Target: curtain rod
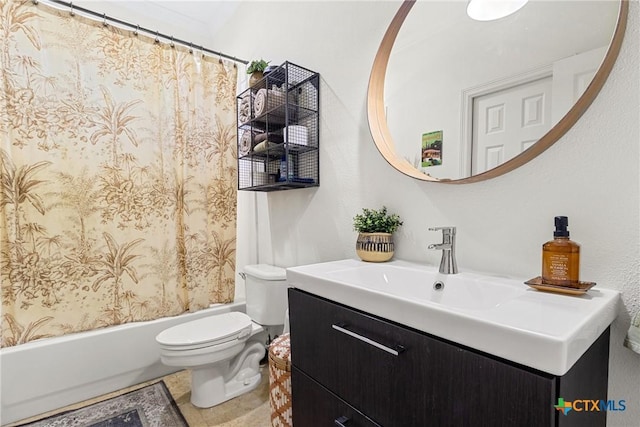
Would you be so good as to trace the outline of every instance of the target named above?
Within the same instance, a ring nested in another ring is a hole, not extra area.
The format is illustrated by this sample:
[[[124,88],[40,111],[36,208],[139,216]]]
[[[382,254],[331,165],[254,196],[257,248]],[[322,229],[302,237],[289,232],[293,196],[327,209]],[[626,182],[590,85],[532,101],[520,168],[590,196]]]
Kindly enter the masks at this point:
[[[189,48],[191,53],[195,48],[214,56],[223,57],[237,63],[248,64],[248,61],[241,59],[216,51],[204,47],[200,45],[196,45],[190,42],[186,41],[155,31],[109,16],[104,13],[101,14],[85,8],[73,5],[73,3],[59,0],[45,0],[41,3],[52,3],[69,8],[69,12],[72,14],[76,11],[101,19],[105,24],[108,21],[131,28],[135,34],[142,31],[154,37],[158,41],[160,37],[173,44],[177,43]],[[39,0],[31,0],[36,5],[42,2]]]

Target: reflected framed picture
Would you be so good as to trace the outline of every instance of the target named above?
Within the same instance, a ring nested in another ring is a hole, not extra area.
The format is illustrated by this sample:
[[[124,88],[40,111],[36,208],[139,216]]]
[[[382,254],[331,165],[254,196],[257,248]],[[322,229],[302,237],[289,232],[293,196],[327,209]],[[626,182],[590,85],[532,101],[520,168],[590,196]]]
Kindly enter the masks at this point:
[[[442,164],[443,131],[435,131],[422,134],[421,147],[421,166],[426,167],[437,166]]]

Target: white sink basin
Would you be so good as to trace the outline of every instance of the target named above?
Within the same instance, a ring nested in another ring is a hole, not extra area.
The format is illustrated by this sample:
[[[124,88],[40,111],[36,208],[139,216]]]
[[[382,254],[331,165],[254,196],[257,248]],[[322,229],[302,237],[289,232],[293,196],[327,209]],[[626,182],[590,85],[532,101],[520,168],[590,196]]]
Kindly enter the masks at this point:
[[[402,298],[409,298],[426,303],[433,303],[445,306],[476,310],[482,310],[489,309],[515,297],[525,291],[522,286],[514,287],[511,282],[500,279],[491,279],[477,275],[469,274],[443,275],[438,273],[436,269],[420,267],[406,263],[397,262],[382,264],[361,263],[353,268],[328,271],[324,276],[333,280]],[[437,282],[441,282],[439,286],[434,286]]]
[[[577,296],[560,295],[537,291],[528,287],[520,280],[464,272],[454,275],[442,275],[434,267],[399,261],[376,264],[351,259],[287,268],[287,279],[290,285],[314,294],[460,344],[555,375],[564,375],[616,317],[619,291],[592,288],[585,295]]]

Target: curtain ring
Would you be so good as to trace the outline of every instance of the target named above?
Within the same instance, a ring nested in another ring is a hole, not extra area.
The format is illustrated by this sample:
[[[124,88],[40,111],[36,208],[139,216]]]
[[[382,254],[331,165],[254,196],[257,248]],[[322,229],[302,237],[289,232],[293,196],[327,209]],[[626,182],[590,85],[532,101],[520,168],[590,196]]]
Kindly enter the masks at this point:
[[[136,27],[133,33],[136,36],[138,36],[139,32],[139,26],[140,25],[136,24]]]
[[[106,18],[106,13],[103,13],[103,26],[106,26],[104,27],[108,26],[108,24]]]
[[[201,57],[203,58],[205,57],[204,48],[201,44],[200,49],[201,53]]]
[[[222,57],[220,53],[218,53],[219,59],[218,63],[219,62],[221,65],[223,62]]]
[[[174,40],[174,36],[171,36],[170,41],[170,46],[171,48],[175,48]]]
[[[191,41],[189,44],[189,53],[192,54],[193,54],[193,44]]]
[[[70,8],[70,16],[75,16],[74,8],[73,3],[74,2],[70,2],[69,4]]]
[[[159,32],[157,29],[156,34],[154,42],[155,40],[155,43],[160,43],[159,36]]]
[[[34,5],[38,5],[39,4],[39,0],[32,0],[32,2]]]

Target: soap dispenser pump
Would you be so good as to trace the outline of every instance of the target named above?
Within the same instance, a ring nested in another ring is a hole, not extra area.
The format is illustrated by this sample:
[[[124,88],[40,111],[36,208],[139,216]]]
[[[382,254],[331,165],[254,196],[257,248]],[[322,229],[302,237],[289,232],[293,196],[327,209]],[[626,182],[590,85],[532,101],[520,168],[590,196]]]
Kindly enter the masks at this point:
[[[554,239],[543,244],[542,251],[542,283],[561,286],[575,287],[579,286],[580,250],[580,245],[569,239],[570,234],[568,230],[568,218],[565,216],[555,216],[555,224]]]

